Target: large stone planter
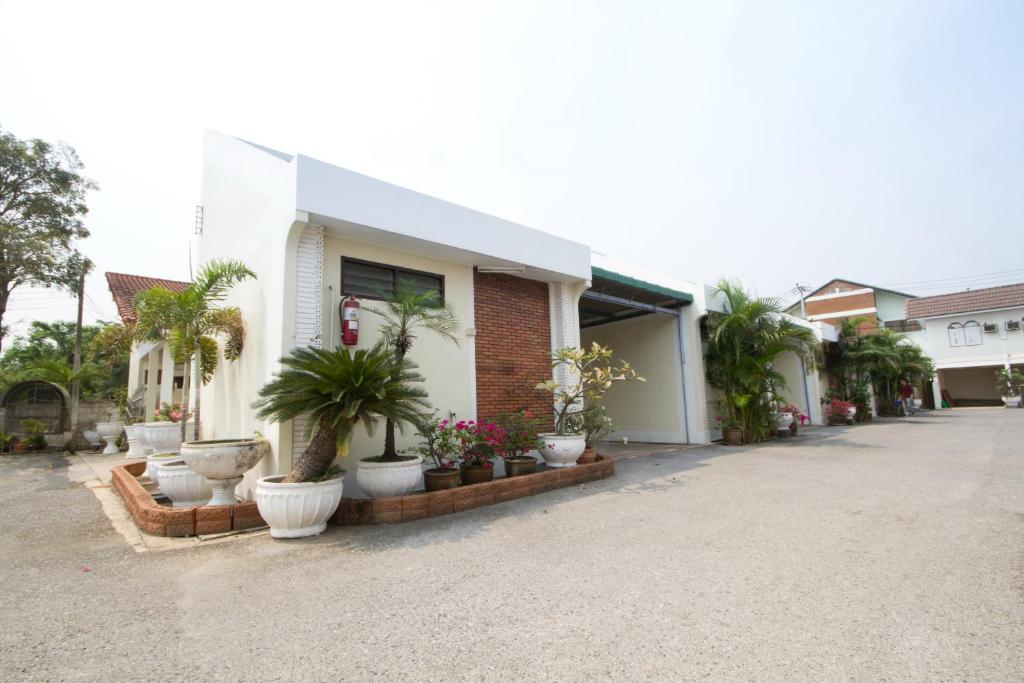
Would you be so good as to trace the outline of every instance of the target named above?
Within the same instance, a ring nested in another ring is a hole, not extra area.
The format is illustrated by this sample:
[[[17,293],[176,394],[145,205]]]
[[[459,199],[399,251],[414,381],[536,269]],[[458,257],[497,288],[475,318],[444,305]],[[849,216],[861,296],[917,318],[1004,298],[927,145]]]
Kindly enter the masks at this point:
[[[269,443],[264,439],[224,439],[205,441],[186,441],[180,445],[180,454],[184,461],[194,470],[208,480],[214,491],[209,506],[228,505],[235,504],[234,490],[246,472],[257,464],[269,450]]]
[[[171,500],[173,507],[178,508],[198,507],[206,504],[214,493],[208,481],[187,465],[184,460],[179,457],[168,462],[161,463],[157,466],[160,491]]]
[[[258,479],[254,497],[260,514],[270,527],[271,536],[277,538],[294,538],[317,535],[325,531],[327,520],[333,515],[341,500],[344,481],[339,477],[322,482],[280,483],[286,475],[275,475]]]
[[[155,484],[159,487],[159,465],[181,459],[180,454],[172,452],[170,453],[154,453],[147,456],[145,475]]]
[[[96,425],[96,430],[101,438],[105,440],[107,445],[103,452],[104,455],[110,455],[117,454],[119,450],[116,443],[124,427],[124,423],[120,421],[113,421],[109,422],[98,422]]]
[[[144,430],[142,424],[134,424],[132,425],[126,425],[124,429],[128,445],[128,449],[125,456],[127,458],[140,458],[145,456],[143,441],[141,437]]]
[[[1004,407],[1011,408],[1020,408],[1022,396],[1018,395],[1016,396],[1003,396],[1002,400],[1004,404]]]
[[[562,468],[576,466],[577,460],[583,453],[586,448],[586,441],[584,435],[571,435],[561,436],[551,433],[539,434],[539,450],[546,464],[550,467]]]
[[[159,453],[178,452],[182,441],[181,436],[181,424],[167,421],[148,422],[143,425],[147,446],[154,452]]]
[[[372,459],[365,459],[360,461],[357,469],[356,478],[360,487],[370,498],[381,498],[403,496],[419,487],[422,480],[422,460],[419,456],[394,462],[376,462]]]

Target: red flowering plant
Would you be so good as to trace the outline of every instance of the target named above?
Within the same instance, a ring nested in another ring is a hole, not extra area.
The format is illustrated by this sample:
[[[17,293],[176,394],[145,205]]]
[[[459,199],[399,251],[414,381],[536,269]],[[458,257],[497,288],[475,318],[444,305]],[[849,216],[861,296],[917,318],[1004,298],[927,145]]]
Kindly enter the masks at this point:
[[[506,431],[493,422],[468,420],[456,422],[454,426],[455,438],[459,445],[460,461],[467,466],[474,466],[493,467],[493,460],[500,454],[502,446],[506,438]]]
[[[182,419],[182,408],[180,403],[160,403],[153,415],[153,420],[157,422],[166,422],[179,423]],[[191,412],[186,416],[191,418]]]
[[[833,398],[830,403],[826,406],[826,410],[829,416],[836,417],[846,417],[850,409],[854,407],[854,403],[837,398]]]
[[[531,411],[524,410],[519,412],[501,415],[496,420],[497,427],[503,431],[503,439],[497,449],[502,458],[506,460],[521,458],[528,452],[538,447],[538,430],[537,421]]]

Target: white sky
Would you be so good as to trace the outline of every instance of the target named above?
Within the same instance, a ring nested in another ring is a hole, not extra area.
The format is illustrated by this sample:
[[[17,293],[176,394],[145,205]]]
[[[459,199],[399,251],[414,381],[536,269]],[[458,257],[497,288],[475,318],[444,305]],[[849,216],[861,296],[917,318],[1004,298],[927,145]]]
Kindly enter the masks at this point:
[[[1024,122],[1024,2],[1003,2],[608,2],[257,3],[253,2],[101,3],[0,1],[5,64],[0,100],[0,126],[18,135],[73,144],[101,189],[91,197],[85,251],[99,266],[88,284],[87,318],[116,317],[102,274],[108,270],[185,279],[200,172],[202,132],[212,128],[289,152],[298,152],[575,240],[678,278],[711,282],[733,275],[762,294],[782,294],[797,281],[816,286],[834,276],[921,293],[1024,280],[1021,246]],[[14,296],[9,322],[74,317],[74,303],[62,295],[27,290]]]

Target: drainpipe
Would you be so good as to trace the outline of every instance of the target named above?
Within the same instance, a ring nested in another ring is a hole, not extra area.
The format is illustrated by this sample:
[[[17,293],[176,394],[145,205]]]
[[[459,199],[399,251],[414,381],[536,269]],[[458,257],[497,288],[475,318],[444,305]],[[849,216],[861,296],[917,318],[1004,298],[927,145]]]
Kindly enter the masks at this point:
[[[686,364],[684,338],[684,315],[681,309],[679,312],[677,328],[678,330],[679,351],[681,364],[681,383],[683,402],[684,429],[685,429],[687,443],[692,443],[692,438],[688,416],[689,410],[689,402],[686,389]]]

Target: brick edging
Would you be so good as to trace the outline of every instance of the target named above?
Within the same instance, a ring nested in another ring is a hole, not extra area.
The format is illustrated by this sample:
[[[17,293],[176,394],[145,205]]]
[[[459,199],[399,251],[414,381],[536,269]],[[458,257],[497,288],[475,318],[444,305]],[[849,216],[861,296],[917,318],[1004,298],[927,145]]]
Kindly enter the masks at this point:
[[[330,521],[338,525],[353,525],[397,523],[444,515],[502,502],[609,477],[614,473],[614,459],[600,454],[595,462],[568,468],[552,469],[511,478],[502,478],[488,482],[427,493],[422,492],[401,497],[374,499],[343,498]]]
[[[203,506],[192,508],[173,508],[158,504],[137,479],[146,470],[146,461],[115,466],[112,471],[112,483],[124,501],[137,526],[146,533],[157,536],[180,537],[220,533],[266,526],[266,523],[260,515],[255,502],[240,503],[224,506]]]

